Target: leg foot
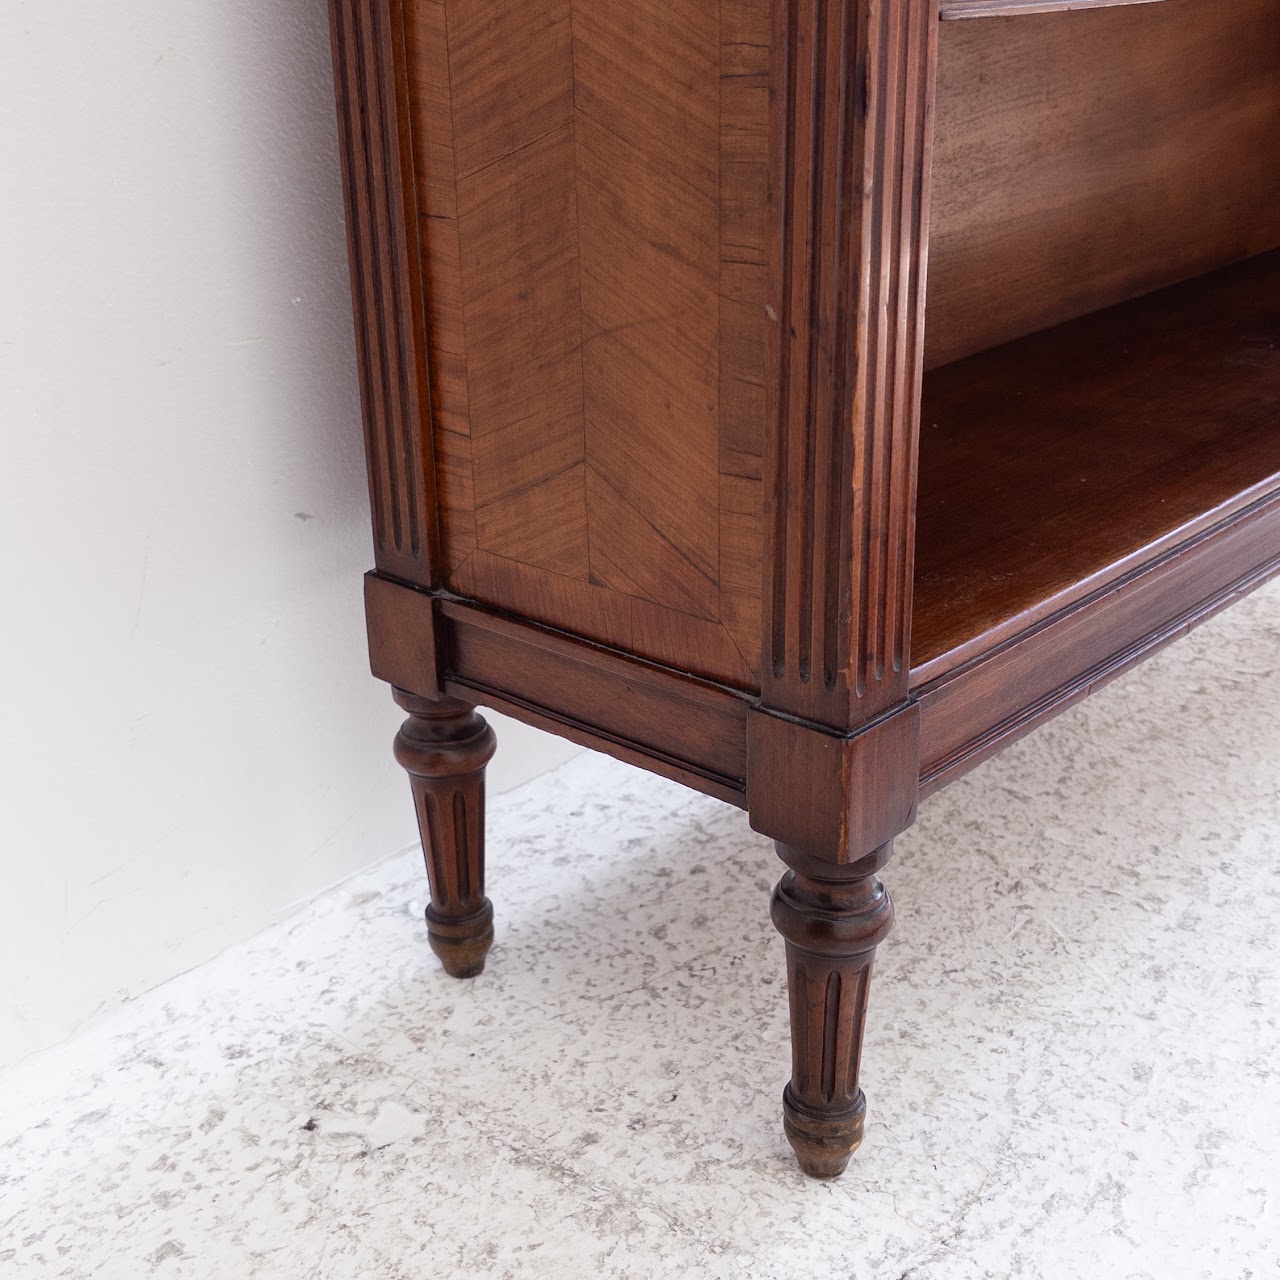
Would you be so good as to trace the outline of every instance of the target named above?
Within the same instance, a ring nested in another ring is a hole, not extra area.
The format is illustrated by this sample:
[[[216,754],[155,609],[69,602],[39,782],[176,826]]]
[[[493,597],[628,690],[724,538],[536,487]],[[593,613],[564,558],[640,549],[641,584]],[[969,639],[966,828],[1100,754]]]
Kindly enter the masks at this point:
[[[853,1153],[862,1141],[866,1106],[865,1097],[859,1088],[852,1108],[848,1112],[826,1114],[816,1113],[795,1100],[789,1083],[783,1094],[784,1130],[803,1172],[814,1178],[827,1179],[837,1177],[844,1172]]]
[[[425,912],[430,945],[448,974],[462,979],[481,973],[493,938],[492,906],[484,893],[484,770],[497,745],[492,730],[470,705],[451,698],[427,699],[396,689],[394,697],[410,715],[394,740],[396,758],[410,775],[430,885],[431,901]]]
[[[850,865],[824,863],[780,844],[779,854],[791,867],[774,892],[771,918],[786,940],[792,1036],[792,1078],[783,1094],[784,1129],[804,1173],[817,1178],[839,1177],[862,1138],[866,1103],[859,1082],[860,1055],[874,949],[889,934],[893,915],[891,901],[875,873],[888,861],[891,844]]]

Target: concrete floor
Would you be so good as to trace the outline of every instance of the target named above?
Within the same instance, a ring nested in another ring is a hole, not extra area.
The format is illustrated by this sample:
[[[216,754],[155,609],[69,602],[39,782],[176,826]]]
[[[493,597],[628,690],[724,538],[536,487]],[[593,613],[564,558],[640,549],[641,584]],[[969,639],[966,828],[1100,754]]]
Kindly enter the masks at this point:
[[[500,930],[487,973],[467,985],[443,977],[424,943],[418,855],[400,855],[307,908],[291,921],[107,1017],[0,1079],[0,1276],[170,1278],[710,1277],[952,1280],[960,1277],[1251,1278],[1280,1276],[1280,590],[1272,585],[926,803],[886,875],[898,905],[897,929],[880,954],[865,1056],[868,1138],[841,1182],[812,1184],[794,1170],[777,1115],[788,1059],[782,948],[767,921],[767,898],[780,866],[740,813],[618,764],[588,755],[491,804],[491,884]]]

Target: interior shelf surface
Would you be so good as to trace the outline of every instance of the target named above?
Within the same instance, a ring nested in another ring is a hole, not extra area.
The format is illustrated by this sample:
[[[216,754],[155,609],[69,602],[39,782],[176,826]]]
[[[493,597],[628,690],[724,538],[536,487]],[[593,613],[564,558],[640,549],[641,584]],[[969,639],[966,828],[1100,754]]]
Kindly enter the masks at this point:
[[[1280,487],[1280,250],[1027,337],[930,372],[924,379],[912,654],[917,684],[942,674],[1113,581]]]

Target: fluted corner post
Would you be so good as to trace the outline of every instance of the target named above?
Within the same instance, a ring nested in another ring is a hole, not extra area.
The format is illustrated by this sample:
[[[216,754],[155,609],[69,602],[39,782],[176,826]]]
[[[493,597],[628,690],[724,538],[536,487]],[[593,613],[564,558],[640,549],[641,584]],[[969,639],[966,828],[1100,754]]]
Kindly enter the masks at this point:
[[[891,856],[890,842],[854,864],[843,866],[818,862],[779,842],[778,854],[790,867],[773,894],[772,921],[786,941],[792,1035],[792,1076],[783,1093],[784,1130],[804,1173],[818,1179],[841,1175],[862,1139],[866,1101],[858,1079],[873,957],[877,946],[889,933],[893,919],[892,902],[877,874]]]
[[[430,903],[425,911],[429,942],[448,974],[462,979],[480,974],[493,940],[493,908],[484,891],[484,771],[496,748],[495,734],[471,705],[449,697],[430,699],[396,688],[395,700],[410,715],[395,737],[395,757],[410,776],[430,885]]]
[[[838,1175],[861,1137],[864,1109],[857,1073],[872,955],[891,925],[892,909],[877,876],[897,835],[912,823],[919,789],[919,713],[911,692],[910,634],[938,0],[776,0],[772,7],[769,220],[770,237],[766,361],[768,447],[760,705],[749,714],[746,796],[752,827],[773,839],[789,869],[773,898],[773,919],[787,942],[794,1062],[784,1106],[785,1129],[807,1174]]]

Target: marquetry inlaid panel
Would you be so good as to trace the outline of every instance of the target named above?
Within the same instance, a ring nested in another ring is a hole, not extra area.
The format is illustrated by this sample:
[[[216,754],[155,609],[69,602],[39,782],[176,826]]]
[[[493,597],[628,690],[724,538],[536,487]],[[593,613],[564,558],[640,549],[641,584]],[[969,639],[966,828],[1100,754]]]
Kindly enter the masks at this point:
[[[746,688],[758,685],[762,569],[761,472],[764,402],[770,0],[702,0],[674,11],[668,0],[528,0],[496,7],[491,0],[417,0],[405,6],[408,91],[422,257],[445,581],[457,593]]]

